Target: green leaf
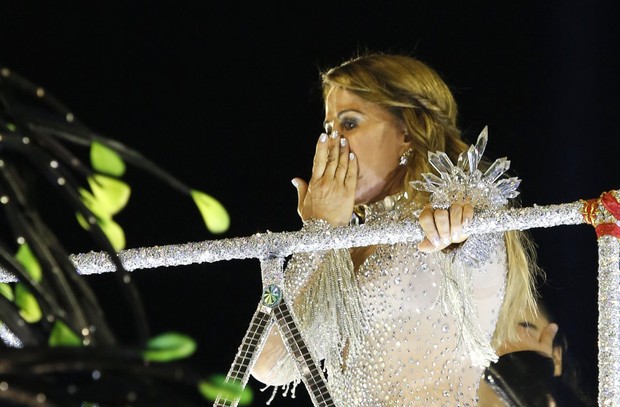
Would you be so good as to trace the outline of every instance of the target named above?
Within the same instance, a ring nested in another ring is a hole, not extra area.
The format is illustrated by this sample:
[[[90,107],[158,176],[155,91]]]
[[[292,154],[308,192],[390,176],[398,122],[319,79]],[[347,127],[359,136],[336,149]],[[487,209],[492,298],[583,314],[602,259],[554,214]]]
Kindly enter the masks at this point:
[[[91,225],[88,223],[82,214],[78,212],[77,214],[76,212],[76,217],[80,226],[86,230],[90,230]]]
[[[99,202],[91,192],[87,190],[82,188],[78,188],[81,198],[81,200],[88,209],[94,214],[99,217],[110,217],[109,213],[101,202]],[[88,223],[84,224],[86,225],[82,225],[85,229],[89,229]],[[87,221],[84,218],[81,219],[85,222]],[[80,221],[81,225],[83,223]]]
[[[225,232],[228,228],[230,223],[230,218],[225,208],[214,198],[207,194],[197,190],[191,190],[191,195],[200,212],[209,231],[216,234]]]
[[[14,300],[14,296],[12,286],[7,283],[0,283],[0,294],[7,298],[8,300],[12,301]]]
[[[41,319],[42,313],[38,303],[34,296],[23,283],[17,283],[15,287],[15,303],[20,309],[20,314],[23,319],[30,323],[36,323]]]
[[[232,381],[225,383],[225,375],[213,375],[209,381],[199,381],[198,386],[199,391],[206,399],[214,401],[219,395],[221,399],[232,401],[239,397],[238,405],[242,406],[251,404],[253,399],[253,394],[250,388],[245,388],[237,381]]]
[[[125,236],[124,232],[120,225],[111,219],[100,218],[96,221],[112,245],[115,251],[119,251],[124,249],[126,243]]]
[[[126,241],[124,231],[120,225],[110,218],[98,218],[97,223],[102,230],[106,237],[110,242],[115,250],[118,251],[125,249]],[[90,230],[91,225],[89,224],[81,213],[76,213],[76,217],[80,225],[86,230]]]
[[[55,320],[48,342],[49,346],[52,347],[70,346],[75,347],[82,346],[82,341],[80,337],[74,332],[63,322],[59,320]]]
[[[146,361],[165,362],[188,357],[193,354],[196,349],[196,343],[191,337],[181,334],[173,332],[167,332],[151,339],[147,342],[147,348],[143,353],[143,357]]]
[[[96,201],[91,201],[95,204],[85,203],[86,205],[97,217],[97,223],[102,230],[106,237],[110,242],[115,250],[119,251],[125,248],[126,242],[124,231],[120,225],[112,219],[110,215],[103,213],[103,214],[96,212],[102,208],[97,206]],[[76,217],[79,224],[86,230],[90,230],[91,226],[81,213],[76,213]],[[79,191],[85,196],[91,195],[88,191],[83,190]]]
[[[94,140],[91,145],[90,156],[92,166],[96,171],[119,177],[125,173],[126,166],[121,157],[115,151],[104,145]]]
[[[35,281],[40,282],[42,277],[42,272],[41,267],[35,256],[27,244],[21,244],[15,256],[16,260],[21,263],[29,274]]]
[[[106,213],[109,217],[117,213],[127,205],[131,192],[131,188],[125,183],[121,181],[104,175],[97,174],[92,177],[88,177],[88,182],[92,191],[92,195],[84,194],[81,190],[83,201],[89,209],[101,216]]]

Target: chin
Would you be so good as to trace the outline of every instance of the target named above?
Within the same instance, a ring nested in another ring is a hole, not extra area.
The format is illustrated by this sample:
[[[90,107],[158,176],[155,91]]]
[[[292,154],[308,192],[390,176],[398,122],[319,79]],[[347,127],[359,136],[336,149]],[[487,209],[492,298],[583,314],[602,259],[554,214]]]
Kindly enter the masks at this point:
[[[371,191],[365,190],[367,191],[356,191],[356,193],[354,201],[355,205],[372,203],[373,201],[373,197],[377,195],[375,193],[374,195]]]
[[[367,203],[368,200],[363,197],[356,194],[354,201],[354,205],[358,205]]]

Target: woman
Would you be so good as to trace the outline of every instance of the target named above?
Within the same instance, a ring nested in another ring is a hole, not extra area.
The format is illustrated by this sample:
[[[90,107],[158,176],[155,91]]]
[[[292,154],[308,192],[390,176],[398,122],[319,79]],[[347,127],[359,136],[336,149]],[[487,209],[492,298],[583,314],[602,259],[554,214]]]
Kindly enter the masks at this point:
[[[311,178],[308,183],[299,178],[292,180],[298,191],[298,211],[306,227],[327,223],[332,226],[345,225],[352,221],[372,223],[418,216],[426,237],[419,245],[400,244],[339,250],[293,256],[287,265],[285,294],[292,304],[308,344],[317,359],[323,360],[332,397],[338,406],[475,405],[477,388],[483,369],[495,356],[490,345],[494,331],[496,344],[511,336],[512,319],[533,302],[532,285],[534,273],[529,269],[529,246],[519,233],[466,237],[460,230],[473,219],[473,207],[466,202],[456,202],[444,210],[430,207],[428,194],[413,189],[410,182],[431,171],[427,156],[429,152],[444,151],[454,161],[468,147],[461,139],[457,124],[457,107],[451,92],[436,72],[418,60],[407,56],[372,54],[353,59],[322,74],[326,132],[321,135],[317,144]],[[269,336],[252,372],[257,379],[272,386],[300,380],[294,364],[287,353],[275,328]],[[465,285],[457,285],[449,275],[464,275]]]
[[[548,307],[539,300],[537,310],[529,310],[517,327],[518,340],[504,342],[497,351],[499,359],[496,363],[492,363],[486,370],[479,389],[479,407],[523,406],[534,407],[558,406],[583,407],[597,405],[584,391],[580,378],[579,366],[570,354],[568,341],[556,323],[552,322],[553,318]]]

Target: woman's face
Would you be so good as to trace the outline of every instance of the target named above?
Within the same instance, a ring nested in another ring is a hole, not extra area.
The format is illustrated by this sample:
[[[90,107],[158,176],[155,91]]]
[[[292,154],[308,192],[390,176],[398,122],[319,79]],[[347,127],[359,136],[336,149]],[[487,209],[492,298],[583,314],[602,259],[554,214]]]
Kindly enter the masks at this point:
[[[406,168],[399,165],[400,156],[410,147],[410,143],[405,141],[406,130],[403,121],[397,118],[386,109],[374,103],[368,101],[340,87],[332,87],[325,99],[325,125],[330,126],[348,141],[351,151],[355,154],[358,161],[358,172],[355,201],[356,204],[373,202],[383,197],[401,191]]]
[[[554,347],[553,344],[543,339],[543,331],[550,323],[548,317],[540,309],[537,313],[528,308],[525,312],[523,320],[518,323],[517,328],[517,333],[519,340],[515,342],[505,342],[498,350],[498,355],[523,350],[537,350],[554,361],[554,376],[560,376],[562,372],[562,349],[559,345]]]

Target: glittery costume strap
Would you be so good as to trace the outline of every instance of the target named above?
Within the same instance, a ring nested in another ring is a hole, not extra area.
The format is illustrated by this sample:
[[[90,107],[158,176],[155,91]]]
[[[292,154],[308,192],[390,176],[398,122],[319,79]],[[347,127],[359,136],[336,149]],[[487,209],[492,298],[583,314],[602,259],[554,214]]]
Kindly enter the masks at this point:
[[[360,346],[363,339],[363,333],[367,325],[362,309],[359,289],[353,268],[353,264],[348,250],[344,249],[327,251],[324,260],[314,274],[315,278],[305,287],[295,310],[304,331],[310,336],[319,340],[321,354],[337,357],[340,361],[344,347],[348,346],[350,350],[356,349]],[[308,333],[314,330],[318,332]]]
[[[492,258],[496,258],[505,251],[501,234],[479,235],[469,243],[469,238],[464,245],[445,256],[443,260],[445,264],[441,267],[442,273],[439,300],[444,313],[454,316],[457,324],[457,329],[460,333],[459,344],[469,356],[474,366],[481,367],[486,367],[497,360],[497,356],[491,345],[490,339],[482,330],[478,322],[478,305],[475,300],[473,278],[474,273],[481,271],[486,263]]]

